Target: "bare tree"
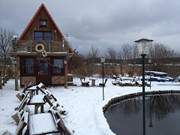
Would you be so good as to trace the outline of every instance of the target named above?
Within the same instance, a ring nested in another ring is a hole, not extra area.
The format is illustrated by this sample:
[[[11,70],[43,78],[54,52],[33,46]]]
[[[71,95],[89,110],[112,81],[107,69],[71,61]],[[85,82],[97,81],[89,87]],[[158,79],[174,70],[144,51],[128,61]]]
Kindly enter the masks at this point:
[[[112,60],[117,59],[117,53],[115,49],[113,48],[108,48],[107,51],[106,57],[109,59],[114,59]]]
[[[171,57],[177,56],[176,55],[175,51],[171,49],[160,43],[157,43],[153,44],[152,48],[150,48],[150,57],[152,58],[156,58],[154,59],[158,58],[162,58]]]
[[[1,28],[0,29],[0,55],[2,59],[3,63],[2,70],[2,74],[5,75],[6,71],[7,64],[7,60],[9,56],[9,53],[12,43],[11,41],[13,36],[13,33],[5,29]]]
[[[129,69],[127,63],[128,65],[128,60],[131,60],[137,58],[138,52],[137,53],[137,48],[134,44],[130,44],[126,43],[128,44],[123,44],[118,52],[118,59],[122,60],[121,61],[120,66],[120,70],[121,74],[123,74],[123,67],[122,67],[123,65],[127,67],[128,68],[124,68],[126,71],[127,72],[132,72],[133,75],[135,68],[134,70],[135,66],[132,66],[132,70],[131,71],[127,71]],[[134,62],[130,64],[135,64],[135,61],[131,61]]]
[[[75,74],[78,75],[86,75],[85,60],[84,56],[78,53],[75,53],[71,59],[70,58],[69,63],[68,67],[69,65],[69,70],[70,72]]]
[[[96,61],[99,56],[100,56],[100,52],[99,49],[92,46],[91,47],[89,51],[87,56],[86,57],[86,73],[87,75],[91,75],[95,73],[96,73],[97,70],[96,65]]]
[[[92,58],[90,59],[94,58],[98,58],[100,53],[99,49],[92,46],[91,47],[88,53],[87,58]]]
[[[133,53],[132,49],[133,51],[133,46],[129,44],[123,44],[121,47],[121,55],[122,59],[127,60],[128,59],[132,59],[133,57]]]
[[[117,68],[117,66],[116,61],[118,57],[117,52],[114,48],[107,48],[107,50],[104,55],[107,59],[108,59],[109,63],[110,64],[106,65],[106,69],[108,69],[108,70],[107,74],[111,75],[118,74],[116,70]]]

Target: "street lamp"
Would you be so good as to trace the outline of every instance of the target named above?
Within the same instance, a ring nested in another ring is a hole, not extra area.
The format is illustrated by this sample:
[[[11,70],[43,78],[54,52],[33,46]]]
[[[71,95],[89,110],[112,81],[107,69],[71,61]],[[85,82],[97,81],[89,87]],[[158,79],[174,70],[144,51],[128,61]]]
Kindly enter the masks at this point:
[[[146,135],[146,125],[145,110],[145,73],[144,75],[145,71],[145,58],[149,53],[150,46],[153,40],[142,38],[144,39],[141,39],[134,41],[136,43],[138,51],[138,54],[141,55],[142,59],[142,88],[143,102],[142,100],[143,104],[143,135]]]
[[[105,58],[103,57],[101,57],[102,69],[102,97],[104,101],[104,82],[105,84],[104,79],[104,68]]]

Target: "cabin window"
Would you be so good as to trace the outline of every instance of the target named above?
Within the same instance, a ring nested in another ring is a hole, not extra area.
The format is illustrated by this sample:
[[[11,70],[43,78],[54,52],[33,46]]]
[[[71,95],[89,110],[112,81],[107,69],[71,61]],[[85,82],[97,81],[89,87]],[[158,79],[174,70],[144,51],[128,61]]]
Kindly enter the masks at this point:
[[[48,43],[53,40],[52,32],[46,31],[35,31],[34,34],[34,39],[36,43],[39,43],[45,41],[47,43]]]
[[[56,58],[54,59],[53,60],[53,74],[64,74],[64,61],[65,60]]]
[[[39,70],[38,74],[41,75],[48,75],[49,74],[49,70],[48,63],[47,61],[40,60],[42,61],[39,61]]]
[[[43,38],[43,32],[36,31],[35,33],[34,31],[34,39],[37,43],[42,42]]]
[[[50,43],[48,42],[52,41],[52,32],[44,32],[44,37],[43,38],[45,42]]]
[[[40,27],[47,27],[47,20],[45,19],[41,19],[40,22]]]
[[[22,67],[22,74],[25,75],[33,75],[34,73],[34,59],[32,58],[23,58],[21,65]]]

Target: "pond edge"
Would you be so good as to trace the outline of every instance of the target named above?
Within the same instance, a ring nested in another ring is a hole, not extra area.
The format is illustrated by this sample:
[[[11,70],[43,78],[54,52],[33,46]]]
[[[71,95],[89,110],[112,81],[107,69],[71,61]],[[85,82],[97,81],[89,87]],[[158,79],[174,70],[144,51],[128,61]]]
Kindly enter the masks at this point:
[[[105,112],[111,105],[122,101],[125,100],[138,97],[142,96],[144,94],[141,92],[136,92],[138,93],[134,93],[125,95],[112,98],[104,105],[102,109],[103,109],[103,112]],[[146,92],[146,96],[151,95],[156,95],[169,94],[173,94],[177,93],[175,94],[180,94],[180,91],[178,90],[166,90],[164,91],[160,90],[162,91],[150,91]]]

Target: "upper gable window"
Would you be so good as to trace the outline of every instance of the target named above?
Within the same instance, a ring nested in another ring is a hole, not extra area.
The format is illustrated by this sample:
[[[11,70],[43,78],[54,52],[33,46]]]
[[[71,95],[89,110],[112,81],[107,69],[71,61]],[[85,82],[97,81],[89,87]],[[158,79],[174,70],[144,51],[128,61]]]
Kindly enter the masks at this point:
[[[41,28],[42,27],[47,27],[47,20],[45,19],[41,19],[39,24]]]
[[[53,40],[53,36],[51,31],[35,31],[34,34],[34,41],[37,43],[44,41],[47,43],[51,42]]]
[[[43,40],[43,32],[39,31],[35,31],[34,34],[34,39],[38,44],[38,42],[42,42]]]

